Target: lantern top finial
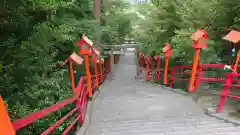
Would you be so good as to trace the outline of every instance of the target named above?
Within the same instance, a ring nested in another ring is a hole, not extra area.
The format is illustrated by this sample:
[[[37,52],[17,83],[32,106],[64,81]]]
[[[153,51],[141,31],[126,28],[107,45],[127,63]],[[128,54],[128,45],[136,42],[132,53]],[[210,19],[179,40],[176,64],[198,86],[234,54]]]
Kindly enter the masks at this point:
[[[192,40],[196,41],[200,39],[201,38],[207,38],[208,36],[206,31],[202,29],[199,29],[191,35]]]
[[[227,35],[222,38],[229,41],[230,41],[236,44],[236,43],[240,42],[240,32],[238,31],[233,30],[231,31],[227,34]]]
[[[99,56],[100,54],[100,53],[97,49],[93,49],[93,51],[95,54]]]

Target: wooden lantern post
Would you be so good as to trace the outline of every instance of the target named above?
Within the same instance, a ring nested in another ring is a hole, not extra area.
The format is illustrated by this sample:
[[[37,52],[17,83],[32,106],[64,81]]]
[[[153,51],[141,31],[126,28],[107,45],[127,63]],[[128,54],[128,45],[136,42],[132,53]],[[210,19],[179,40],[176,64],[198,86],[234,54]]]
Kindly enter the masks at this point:
[[[161,56],[157,55],[153,57],[155,58],[154,59],[157,63],[157,67],[156,76],[156,80],[159,81],[160,79],[160,57]]]
[[[233,30],[231,31],[224,37],[222,38],[224,39],[234,43],[235,44],[239,43],[240,41],[240,32],[238,31]],[[240,58],[240,50],[239,48],[237,55],[233,69],[234,72],[237,72],[238,62],[239,64]]]
[[[140,70],[139,68],[140,72],[141,73],[142,73],[142,69],[144,57],[144,54],[143,53],[139,53],[139,62]]]
[[[97,89],[99,88],[99,84],[98,69],[98,65],[97,67],[98,63],[98,59],[100,54],[98,50],[96,49],[94,49],[93,52],[92,57],[92,61],[94,65],[94,69],[95,75],[96,76],[95,79],[95,85]]]
[[[166,43],[164,48],[162,50],[164,54],[165,61],[164,76],[164,85],[166,85],[168,80],[168,72],[169,58],[172,54],[172,50],[170,44],[168,43]]]
[[[191,76],[189,81],[189,85],[188,92],[194,92],[195,90],[195,85],[194,87],[195,82],[196,74],[199,61],[199,57],[201,48],[206,48],[206,41],[208,37],[207,33],[205,33],[207,32],[201,29],[199,29],[194,33],[193,33],[191,37],[194,41],[193,46],[195,48],[195,52],[193,60],[192,71]]]
[[[104,70],[103,72],[104,66],[103,68],[104,64],[104,60],[105,59],[101,58],[100,65],[100,75],[102,83],[104,80]]]
[[[16,135],[15,130],[14,130],[12,125],[7,111],[5,107],[4,102],[1,97],[0,95],[0,122],[1,120],[0,125],[0,135]]]
[[[78,65],[82,65],[83,61],[83,58],[78,55],[77,55],[74,51],[66,61],[65,59],[65,62],[60,66],[63,66],[67,64],[68,61],[69,63],[70,74],[72,85],[72,90],[74,94],[74,95],[78,95],[79,91],[76,91],[79,89],[76,89],[75,80],[73,67],[73,63],[77,64]],[[80,124],[81,126],[84,122],[84,117],[83,115],[82,117],[82,113],[80,109],[78,112],[78,116],[79,115],[81,116],[80,119]],[[78,106],[76,107],[81,106],[81,102],[80,100],[76,100],[76,106]]]
[[[151,57],[150,56],[146,56],[145,63],[146,61],[146,81],[150,80],[149,79],[150,65]]]
[[[80,51],[79,53],[83,55],[84,55],[85,66],[86,70],[87,82],[87,88],[89,97],[92,98],[92,93],[91,82],[91,78],[89,66],[89,61],[88,56],[92,54],[92,52],[91,47],[93,46],[93,42],[89,39],[83,34],[82,39],[78,42],[75,44],[80,47]]]

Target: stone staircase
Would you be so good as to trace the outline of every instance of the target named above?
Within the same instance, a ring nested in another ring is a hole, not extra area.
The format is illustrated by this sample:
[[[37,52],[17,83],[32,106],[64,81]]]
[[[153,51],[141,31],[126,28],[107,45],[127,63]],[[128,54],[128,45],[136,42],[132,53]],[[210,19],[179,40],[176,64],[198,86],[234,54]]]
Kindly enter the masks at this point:
[[[204,114],[200,106],[195,103],[190,96],[186,96],[164,89],[160,87],[145,83],[139,80],[135,80],[134,76],[136,72],[135,69],[133,56],[124,56],[121,60],[115,72],[115,81],[107,81],[101,89],[99,94],[93,104],[90,124],[86,130],[85,134],[88,135],[240,135],[240,127],[237,127],[232,124],[210,117]],[[82,135],[79,132],[78,135]]]

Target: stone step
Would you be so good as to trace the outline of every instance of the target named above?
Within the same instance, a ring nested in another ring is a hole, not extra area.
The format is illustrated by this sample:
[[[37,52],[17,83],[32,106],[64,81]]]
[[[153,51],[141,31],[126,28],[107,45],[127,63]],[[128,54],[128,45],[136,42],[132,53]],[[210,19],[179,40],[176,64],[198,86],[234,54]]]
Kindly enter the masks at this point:
[[[155,123],[155,122],[159,123],[159,122],[164,123],[168,123],[185,122],[189,122],[198,120],[199,121],[214,121],[217,119],[209,117],[205,115],[194,116],[188,117],[190,116],[182,117],[178,117],[164,118],[160,118],[150,119],[152,117],[144,117],[141,115],[130,116],[128,115],[126,116],[110,117],[102,119],[93,119],[96,117],[92,117],[92,120],[100,122],[97,124],[107,124],[111,125],[118,124],[128,124],[135,123],[148,122]]]
[[[92,131],[95,132],[109,132],[107,131],[115,132],[119,132],[128,131],[132,132],[139,131],[139,132],[143,130],[145,131],[143,132],[151,132],[155,131],[160,132],[179,132],[188,130],[192,131],[199,130],[225,128],[233,127],[233,125],[228,123],[222,123],[224,124],[219,123],[211,124],[213,123],[205,124],[194,123],[190,124],[191,123],[186,124],[186,123],[173,124],[167,125],[169,124],[158,124],[144,123],[140,123],[142,124],[131,126],[122,126],[116,125],[115,127],[111,127],[95,128],[96,129]]]
[[[127,135],[155,135],[159,134],[168,135],[210,135],[221,134],[225,133],[225,135],[230,135],[227,133],[232,133],[233,135],[237,133],[239,134],[240,133],[240,129],[235,127],[213,127],[207,128],[207,125],[206,128],[198,128],[189,130],[189,129],[187,126],[185,130],[179,131],[173,131],[172,128],[169,127],[169,128],[148,128],[130,129],[126,130],[119,130],[115,131],[111,130],[104,131],[106,130],[102,130],[91,132],[87,132],[91,135],[92,134],[102,134],[107,135],[116,134],[122,135],[120,134]]]

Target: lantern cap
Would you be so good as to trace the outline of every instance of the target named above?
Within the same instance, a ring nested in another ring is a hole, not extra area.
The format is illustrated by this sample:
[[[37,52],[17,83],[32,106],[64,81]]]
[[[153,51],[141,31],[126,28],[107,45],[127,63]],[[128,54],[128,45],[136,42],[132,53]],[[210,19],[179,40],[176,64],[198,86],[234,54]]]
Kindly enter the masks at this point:
[[[100,53],[97,49],[93,49],[93,51],[95,54],[99,56],[100,54]]]
[[[154,58],[155,60],[159,60],[160,58],[160,56],[159,55],[155,55]]]
[[[74,52],[70,55],[70,57],[69,58],[76,63],[80,65],[83,63],[83,58],[82,58]]]
[[[78,46],[82,46],[80,45],[86,44],[90,46],[91,48],[93,45],[93,43],[90,39],[86,38],[88,37],[83,34],[81,40],[75,44]]]
[[[82,38],[88,45],[93,46],[93,41],[91,41],[87,36],[86,37],[84,33],[82,36]]]
[[[101,59],[101,63],[103,64],[104,63],[104,59],[102,57]]]
[[[163,49],[161,50],[165,53],[171,49],[171,45],[168,43],[166,43]]]
[[[206,31],[202,29],[199,29],[191,35],[192,40],[196,41],[200,39],[201,38],[208,38],[207,32]]]
[[[240,32],[238,31],[233,30],[231,31],[227,34],[227,35],[222,38],[229,41],[230,41],[236,44],[237,43],[240,41]]]

